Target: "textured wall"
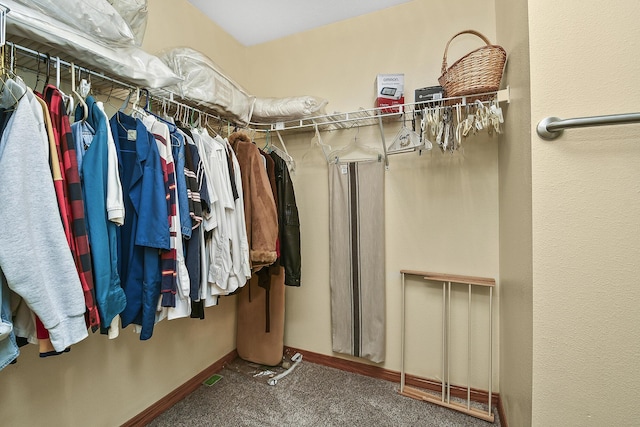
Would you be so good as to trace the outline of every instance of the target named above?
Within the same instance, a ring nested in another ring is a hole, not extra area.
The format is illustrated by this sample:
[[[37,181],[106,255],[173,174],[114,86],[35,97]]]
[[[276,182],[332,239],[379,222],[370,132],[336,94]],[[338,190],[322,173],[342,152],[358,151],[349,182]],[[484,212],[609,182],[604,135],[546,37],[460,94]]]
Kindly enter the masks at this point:
[[[498,42],[508,51],[508,62],[503,81],[510,86],[511,102],[505,109],[505,131],[499,143],[500,230],[500,383],[501,400],[510,425],[525,427],[531,425],[533,316],[532,237],[531,184],[531,116],[527,0],[497,0],[496,5],[496,28]]]
[[[640,311],[640,183],[638,166],[640,162],[640,125],[567,130],[559,140],[548,142],[532,136],[533,240],[533,426],[561,425],[568,426],[637,425],[640,414],[638,407],[640,372],[638,368]],[[545,116],[575,117],[638,111],[640,63],[634,55],[640,48],[640,2],[623,0],[610,4],[577,1],[555,2],[543,0],[529,3],[532,128]]]

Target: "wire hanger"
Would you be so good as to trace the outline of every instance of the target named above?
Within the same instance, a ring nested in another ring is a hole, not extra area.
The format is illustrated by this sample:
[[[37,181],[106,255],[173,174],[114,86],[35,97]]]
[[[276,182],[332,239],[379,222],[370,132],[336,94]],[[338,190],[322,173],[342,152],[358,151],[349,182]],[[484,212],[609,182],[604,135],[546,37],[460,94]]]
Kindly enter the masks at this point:
[[[51,57],[49,53],[46,54],[46,59],[43,60],[46,61],[46,75],[42,91],[43,94],[44,92],[46,87],[49,85],[51,69],[50,71],[51,59]],[[37,90],[37,85],[35,89]]]
[[[40,82],[41,74],[40,67],[41,59],[40,52],[37,52],[36,65],[37,65],[36,74],[36,81],[33,87],[37,89],[38,85]]]
[[[116,85],[112,82],[111,88],[109,92],[108,96],[105,102],[105,104],[111,106],[116,112],[119,108],[111,102],[112,98],[113,91],[115,86]]]

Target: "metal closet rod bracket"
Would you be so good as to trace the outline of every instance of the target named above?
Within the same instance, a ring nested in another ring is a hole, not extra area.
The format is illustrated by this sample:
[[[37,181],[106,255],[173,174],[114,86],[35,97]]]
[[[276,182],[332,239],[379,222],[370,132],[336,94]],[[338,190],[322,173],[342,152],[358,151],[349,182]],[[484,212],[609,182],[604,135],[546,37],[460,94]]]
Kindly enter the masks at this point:
[[[561,136],[564,129],[599,126],[636,123],[640,123],[640,113],[628,113],[626,114],[619,114],[596,116],[567,119],[561,119],[557,117],[547,117],[540,121],[537,126],[537,133],[542,139],[549,140],[553,140]]]

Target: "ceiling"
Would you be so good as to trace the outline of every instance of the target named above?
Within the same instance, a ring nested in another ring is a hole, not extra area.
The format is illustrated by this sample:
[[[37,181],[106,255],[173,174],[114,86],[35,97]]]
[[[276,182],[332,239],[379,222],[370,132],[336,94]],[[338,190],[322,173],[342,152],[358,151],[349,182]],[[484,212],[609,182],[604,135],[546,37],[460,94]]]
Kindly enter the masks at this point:
[[[262,43],[318,27],[411,1],[411,0],[324,0],[319,1],[303,0],[272,0],[266,1],[244,0],[187,0],[243,45],[248,46]]]

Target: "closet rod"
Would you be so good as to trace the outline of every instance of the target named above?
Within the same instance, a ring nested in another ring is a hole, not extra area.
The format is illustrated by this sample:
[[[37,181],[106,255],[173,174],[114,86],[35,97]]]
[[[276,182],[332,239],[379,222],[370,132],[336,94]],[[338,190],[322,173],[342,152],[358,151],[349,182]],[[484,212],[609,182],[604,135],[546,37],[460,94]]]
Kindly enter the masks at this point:
[[[174,99],[174,93],[163,89],[154,89],[151,93],[151,99],[155,99],[161,102],[167,102],[173,104],[177,107],[185,108],[195,113],[212,119],[220,122],[233,124],[235,126],[236,124],[214,114],[209,113],[187,104]],[[6,42],[6,45],[11,48],[12,55],[14,49],[31,55],[41,60],[52,60],[56,65],[59,64],[70,69],[72,63],[61,59],[59,57],[49,56],[45,53],[40,52],[12,42]],[[121,88],[127,89],[131,91],[140,90],[140,88],[107,75],[103,73],[94,71],[90,69],[74,64],[74,68],[91,75],[117,85]],[[158,95],[158,91],[165,93],[169,96]],[[14,60],[12,56],[12,65]],[[34,69],[30,71],[36,72]]]
[[[78,65],[74,64],[75,69],[80,70],[86,73],[111,82],[125,88],[133,90],[138,89],[134,86],[129,84],[108,76],[102,73],[97,72]],[[57,64],[58,57],[50,56],[44,53],[10,42],[5,43],[13,49],[30,54],[42,60],[55,59]],[[72,63],[60,59],[58,63],[70,69]]]
[[[552,140],[557,138],[562,135],[564,129],[599,126],[636,123],[640,122],[640,113],[629,113],[625,114],[619,114],[583,117],[568,119],[561,119],[557,117],[548,117],[540,121],[537,127],[537,132],[540,137],[546,140]]]

